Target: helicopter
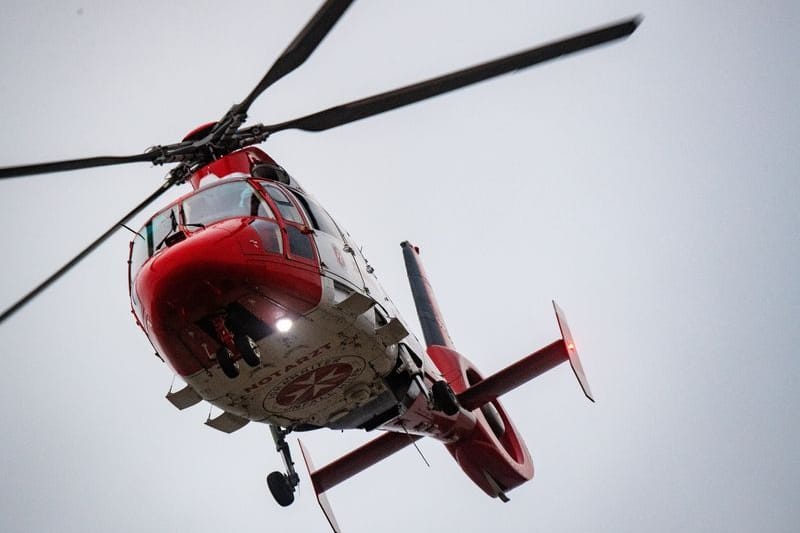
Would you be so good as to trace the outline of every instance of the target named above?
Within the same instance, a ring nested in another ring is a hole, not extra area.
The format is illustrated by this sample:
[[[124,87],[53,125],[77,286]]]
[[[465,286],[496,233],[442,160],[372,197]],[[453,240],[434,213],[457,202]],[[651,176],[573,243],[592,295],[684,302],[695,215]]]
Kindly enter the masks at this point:
[[[270,474],[268,483],[279,504],[290,504],[298,480],[285,438],[288,432],[325,428],[387,429],[385,436],[310,475],[321,501],[326,490],[422,435],[442,439],[474,482],[491,496],[505,498],[507,492],[532,477],[531,457],[496,397],[560,362],[571,361],[585,392],[590,394],[562,313],[557,311],[563,338],[505,371],[483,379],[472,364],[454,350],[414,246],[404,242],[403,251],[424,334],[424,345],[413,336],[370,270],[370,266],[349,234],[277,163],[253,145],[263,143],[271,134],[288,129],[323,131],[479,81],[629,35],[639,23],[631,19],[458,72],[280,124],[243,127],[250,104],[272,84],[302,64],[345,11],[350,2],[326,2],[252,92],[218,121],[197,129],[180,142],[132,156],[92,158],[1,169],[0,178],[135,162],[178,163],[162,186],[59,271],[0,316],[2,322],[65,273],[169,188],[189,181],[194,191],[156,213],[132,238],[130,258],[131,304],[138,323],[165,360],[188,385],[168,398],[182,408],[206,399],[225,413],[208,424],[232,432],[251,420],[269,423],[287,472]]]

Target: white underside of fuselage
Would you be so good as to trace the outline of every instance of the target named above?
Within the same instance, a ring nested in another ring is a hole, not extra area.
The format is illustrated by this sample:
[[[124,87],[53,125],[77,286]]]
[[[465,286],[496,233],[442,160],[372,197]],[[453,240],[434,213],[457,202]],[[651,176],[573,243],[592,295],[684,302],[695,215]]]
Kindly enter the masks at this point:
[[[226,412],[246,420],[266,422],[286,427],[307,424],[319,426],[353,427],[384,410],[391,394],[383,379],[397,365],[397,347],[399,341],[425,359],[423,350],[419,342],[400,321],[393,306],[378,283],[370,283],[372,289],[359,289],[339,278],[334,282],[334,276],[324,274],[322,278],[322,298],[318,307],[305,315],[295,319],[291,329],[285,333],[275,332],[257,342],[261,353],[261,364],[254,368],[239,361],[240,375],[232,379],[227,377],[217,365],[184,378],[202,398]]]

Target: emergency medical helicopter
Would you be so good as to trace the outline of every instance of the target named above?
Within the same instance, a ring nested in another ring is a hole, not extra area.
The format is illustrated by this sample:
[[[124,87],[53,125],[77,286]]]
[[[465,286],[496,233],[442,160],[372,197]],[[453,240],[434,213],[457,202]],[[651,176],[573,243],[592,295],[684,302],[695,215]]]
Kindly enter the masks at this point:
[[[277,162],[256,146],[282,130],[322,131],[630,35],[640,23],[636,17],[443,76],[277,124],[244,126],[251,103],[274,83],[304,63],[352,1],[327,0],[253,90],[219,120],[193,130],[180,142],[156,147],[137,155],[86,158],[0,169],[0,178],[138,162],[177,163],[161,186],[67,264],[0,315],[1,323],[59,278],[171,187],[188,182],[193,190],[159,211],[134,233],[129,256],[129,290],[135,319],[164,361],[186,382],[186,387],[166,396],[180,410],[205,400],[224,411],[206,424],[229,433],[252,421],[268,423],[286,471],[270,473],[266,482],[279,505],[291,505],[299,478],[285,437],[291,432],[322,428],[380,430],[386,433],[318,470],[301,444],[315,493],[334,531],[339,529],[325,495],[327,490],[426,435],[442,441],[467,475],[489,496],[507,500],[507,493],[533,477],[530,453],[497,397],[568,360],[587,398],[592,396],[562,311],[554,306],[563,337],[485,379],[468,359],[457,352],[449,336],[415,246],[407,242],[401,244],[411,288],[425,340],[417,340],[379,284],[370,265],[352,238]]]

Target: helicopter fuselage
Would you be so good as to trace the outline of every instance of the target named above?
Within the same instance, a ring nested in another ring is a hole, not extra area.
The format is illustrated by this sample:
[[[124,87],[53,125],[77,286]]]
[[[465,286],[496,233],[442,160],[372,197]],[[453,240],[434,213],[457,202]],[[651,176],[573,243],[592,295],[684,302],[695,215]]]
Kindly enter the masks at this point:
[[[159,354],[188,385],[166,397],[181,410],[204,399],[224,412],[206,424],[229,433],[252,421],[269,423],[275,432],[317,429],[384,429],[387,433],[353,454],[311,476],[317,494],[420,437],[429,436],[442,441],[465,472],[489,496],[505,498],[505,492],[533,477],[533,463],[524,442],[497,398],[505,385],[479,403],[462,405],[456,397],[483,380],[476,368],[453,348],[419,263],[410,279],[416,300],[427,301],[431,310],[421,313],[427,348],[410,332],[358,246],[309,195],[264,152],[250,147],[206,165],[190,179],[196,189],[151,217],[131,243],[130,290],[133,314]],[[536,362],[536,373],[568,359],[560,340],[545,355],[546,367]],[[406,242],[402,243],[407,264],[416,262],[419,250]],[[526,379],[523,372],[516,374],[520,384]],[[429,340],[431,328],[439,332]]]
[[[358,246],[293,179],[281,173],[282,180],[252,177],[251,170],[258,165],[274,166],[274,161],[258,149],[248,148],[209,164],[191,178],[196,190],[164,208],[134,238],[131,248],[131,302],[136,319],[162,358],[202,399],[241,419],[267,422],[285,427],[373,428],[399,415],[398,405],[417,396],[406,363],[434,380],[440,378],[438,370],[427,359],[423,345],[407,329]],[[261,359],[253,367],[244,360],[239,339],[245,336],[252,340]],[[224,357],[230,358],[236,369],[226,374]]]

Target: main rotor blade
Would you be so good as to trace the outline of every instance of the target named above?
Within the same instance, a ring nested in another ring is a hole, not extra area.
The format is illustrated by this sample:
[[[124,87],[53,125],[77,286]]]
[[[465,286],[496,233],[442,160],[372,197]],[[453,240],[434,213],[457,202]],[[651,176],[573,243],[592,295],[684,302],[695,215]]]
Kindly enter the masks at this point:
[[[298,129],[308,131],[323,131],[429,98],[512,71],[521,69],[614,40],[626,37],[634,32],[641,20],[637,17],[598,29],[580,34],[485,63],[411,85],[341,105],[299,118],[266,127],[271,133],[288,129]]]
[[[148,161],[152,162],[162,154],[155,152],[147,152],[141,154],[129,156],[104,156],[78,159],[11,167],[0,168],[0,179],[47,173],[75,170],[80,169]]]
[[[312,53],[349,6],[353,0],[327,0],[319,9],[276,61],[261,81],[253,90],[238,106],[237,111],[246,113],[253,101],[268,87],[301,65]]]
[[[105,232],[82,251],[39,285],[10,307],[0,314],[0,324],[15,313],[39,294],[60,278],[106,240],[131,218],[137,214],[160,196],[176,183],[174,180],[168,180],[153,193],[119,220]]]

